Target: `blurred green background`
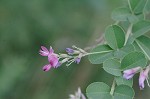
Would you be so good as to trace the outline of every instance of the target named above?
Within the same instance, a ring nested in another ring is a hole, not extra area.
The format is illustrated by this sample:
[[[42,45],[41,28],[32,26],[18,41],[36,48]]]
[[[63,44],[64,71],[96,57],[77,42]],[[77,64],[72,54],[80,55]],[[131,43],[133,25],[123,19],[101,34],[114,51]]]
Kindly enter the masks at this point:
[[[48,63],[46,57],[42,57],[38,54],[41,44],[47,47],[52,46],[56,52],[65,52],[65,48],[74,45],[83,48],[95,44],[95,40],[99,38],[105,29],[106,26],[114,23],[110,17],[112,10],[123,5],[127,0],[0,0],[0,99],[68,99],[69,95],[74,93],[77,89],[80,86],[84,93],[87,86],[91,83],[95,81],[104,81],[110,85],[112,80],[110,75],[108,75],[103,71],[99,65],[91,65],[87,58],[83,58],[79,65],[73,64],[71,66],[67,67],[64,65],[57,69],[52,69],[48,72],[42,72],[42,66]],[[139,91],[137,83],[135,83],[136,95],[136,99],[148,99],[150,90],[147,86],[144,91]]]

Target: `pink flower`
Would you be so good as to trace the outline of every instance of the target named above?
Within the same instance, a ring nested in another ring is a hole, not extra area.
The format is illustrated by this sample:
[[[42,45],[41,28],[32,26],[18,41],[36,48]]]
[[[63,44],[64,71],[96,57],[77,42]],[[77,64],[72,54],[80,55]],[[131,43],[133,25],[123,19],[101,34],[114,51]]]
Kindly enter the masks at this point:
[[[42,56],[48,56],[48,58],[49,64],[44,66],[43,69],[44,71],[48,71],[52,68],[51,67],[55,68],[59,67],[57,65],[59,61],[58,55],[54,53],[54,49],[53,51],[52,47],[50,47],[49,51],[46,47],[42,46],[41,45],[41,49],[39,54]]]
[[[124,75],[123,73],[123,78],[127,79],[128,80],[132,78],[136,73],[139,69],[140,71],[140,67],[135,67],[137,68],[134,68],[123,71]]]
[[[139,86],[141,90],[144,88],[144,81],[147,80],[149,71],[150,70],[148,66],[146,69],[140,72],[139,81]]]

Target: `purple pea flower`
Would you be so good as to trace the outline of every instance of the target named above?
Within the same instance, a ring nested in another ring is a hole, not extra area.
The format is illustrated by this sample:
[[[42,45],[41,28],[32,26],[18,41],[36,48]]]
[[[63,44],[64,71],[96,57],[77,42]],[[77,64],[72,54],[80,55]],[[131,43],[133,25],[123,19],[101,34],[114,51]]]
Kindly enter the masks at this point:
[[[139,85],[141,91],[144,87],[144,81],[147,80],[149,71],[150,70],[148,66],[146,69],[140,72],[139,81]]]
[[[128,80],[132,78],[136,73],[139,69],[140,71],[140,67],[135,67],[137,68],[134,68],[123,71],[123,78],[127,79]]]
[[[39,54],[42,56],[48,56],[48,58],[49,64],[48,64],[44,66],[43,65],[43,69],[44,71],[48,71],[52,68],[51,67],[55,68],[59,67],[57,66],[59,61],[58,56],[59,55],[55,54],[53,49],[52,48],[51,46],[48,52],[48,49],[46,47],[42,46],[41,45],[41,49]]]
[[[76,58],[74,62],[78,64],[79,64],[83,55],[81,52],[77,58]]]
[[[73,54],[74,52],[74,50],[70,48],[66,48],[66,52],[69,54]]]
[[[82,59],[78,57],[75,59],[75,63],[79,64],[81,60]]]

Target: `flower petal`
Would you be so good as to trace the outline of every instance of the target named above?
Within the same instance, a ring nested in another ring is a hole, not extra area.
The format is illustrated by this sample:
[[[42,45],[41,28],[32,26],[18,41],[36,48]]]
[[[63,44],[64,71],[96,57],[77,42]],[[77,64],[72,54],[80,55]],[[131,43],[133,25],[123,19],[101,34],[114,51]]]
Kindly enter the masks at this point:
[[[141,69],[139,68],[141,67],[137,67],[123,71],[123,73],[131,74],[136,72]]]
[[[41,50],[39,52],[40,55],[43,56],[48,56],[49,54],[49,52],[47,48],[43,46],[41,46]]]
[[[127,79],[128,80],[132,78],[136,73],[136,72],[140,70],[140,67],[135,67],[137,68],[134,68],[123,71],[124,75],[123,73],[123,78]]]
[[[41,46],[41,48],[44,52],[45,51],[49,52],[47,48],[43,46]]]
[[[46,64],[48,65],[43,66],[43,71],[49,71],[51,69],[51,65],[50,64]]]
[[[76,58],[75,61],[75,63],[79,64],[81,60],[81,58]]]
[[[139,81],[139,86],[141,90],[144,88],[144,81],[148,78],[148,74],[150,69],[148,66],[146,69],[140,72]]]
[[[144,82],[146,78],[146,76],[145,76],[143,71],[140,72],[139,81],[139,86],[141,90],[144,88]]]
[[[66,48],[66,51],[67,53],[72,55],[74,52],[74,50],[70,48]]]
[[[135,75],[133,74],[128,74],[124,73],[123,75],[123,79],[124,78],[128,80],[130,79]]]
[[[81,99],[86,99],[86,98],[83,93],[81,96]]]
[[[52,54],[51,53],[48,57],[48,60],[51,66],[55,68],[57,65],[59,60],[57,56],[58,55]]]
[[[59,61],[55,67],[56,68],[57,68],[63,64],[61,63]]]
[[[50,54],[54,53],[54,51],[52,47],[50,46],[49,52]]]

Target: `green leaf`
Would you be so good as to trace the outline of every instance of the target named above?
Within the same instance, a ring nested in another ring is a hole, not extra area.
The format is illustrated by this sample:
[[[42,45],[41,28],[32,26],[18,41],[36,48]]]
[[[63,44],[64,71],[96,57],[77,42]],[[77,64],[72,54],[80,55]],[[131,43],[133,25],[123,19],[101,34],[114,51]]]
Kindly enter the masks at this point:
[[[121,65],[119,61],[115,59],[109,59],[105,61],[103,65],[103,69],[110,74],[111,74],[115,76],[121,76],[121,70],[120,69]]]
[[[150,61],[150,38],[145,36],[142,36],[138,38],[137,37],[136,42],[137,44],[141,50],[147,57]]]
[[[150,31],[150,21],[149,21],[144,20],[140,21],[137,23],[133,25],[132,32],[133,33],[132,37],[135,38],[139,37],[149,31]]]
[[[118,8],[113,11],[111,16],[113,20],[118,21],[128,21],[128,17],[132,14],[131,13],[129,8],[121,7],[122,8]]]
[[[150,13],[150,0],[147,0],[147,2],[145,6],[144,11],[146,14],[149,13]]]
[[[88,98],[89,99],[112,99],[112,96],[110,94],[110,87],[106,84],[102,82],[95,82],[91,84],[87,87],[86,92],[86,94]]]
[[[135,40],[137,38],[143,35],[149,31],[150,31],[150,21],[145,20],[141,20],[143,21],[140,21],[133,25],[132,32],[132,34],[129,38],[127,44],[132,44]]]
[[[131,44],[129,45],[127,45],[120,49],[114,52],[114,56],[119,59],[121,59],[126,55],[129,53],[134,51],[135,50],[133,45]]]
[[[114,95],[114,99],[133,99],[135,94],[133,89],[130,87],[126,85],[120,85],[119,87],[118,85],[115,89]]]
[[[118,86],[121,85],[127,85],[131,87],[133,86],[133,79],[128,80],[124,79],[121,75],[120,77],[115,77],[116,82]]]
[[[132,14],[129,16],[128,17],[129,22],[133,24],[137,23],[139,21],[144,20],[144,14],[142,13],[143,14],[134,15]]]
[[[96,53],[94,52],[98,53],[96,54],[89,55],[89,59],[92,64],[100,64],[104,62],[106,60],[114,57],[113,54],[113,50],[107,45],[100,45],[96,47],[90,52],[92,53]]]
[[[133,43],[135,50],[135,51],[142,52],[143,52],[136,42],[133,42]]]
[[[131,8],[133,13],[134,11],[134,14],[138,14],[142,13],[147,2],[147,0],[130,0],[130,2]]]
[[[133,51],[135,52],[132,52],[128,54],[122,59],[121,64],[121,69],[124,70],[133,68],[138,66],[142,67],[142,68],[146,66],[147,62],[147,60],[144,54],[141,52]]]
[[[122,8],[118,8],[113,11],[111,16],[113,20],[118,21],[128,21],[133,24],[137,23],[139,21],[144,19],[144,14],[143,13],[136,15],[132,14],[129,8],[121,7]]]
[[[112,25],[108,27],[107,28],[105,31],[105,38],[109,46],[114,49],[122,48],[124,44],[125,40],[125,35],[123,30],[120,26],[116,25]]]

